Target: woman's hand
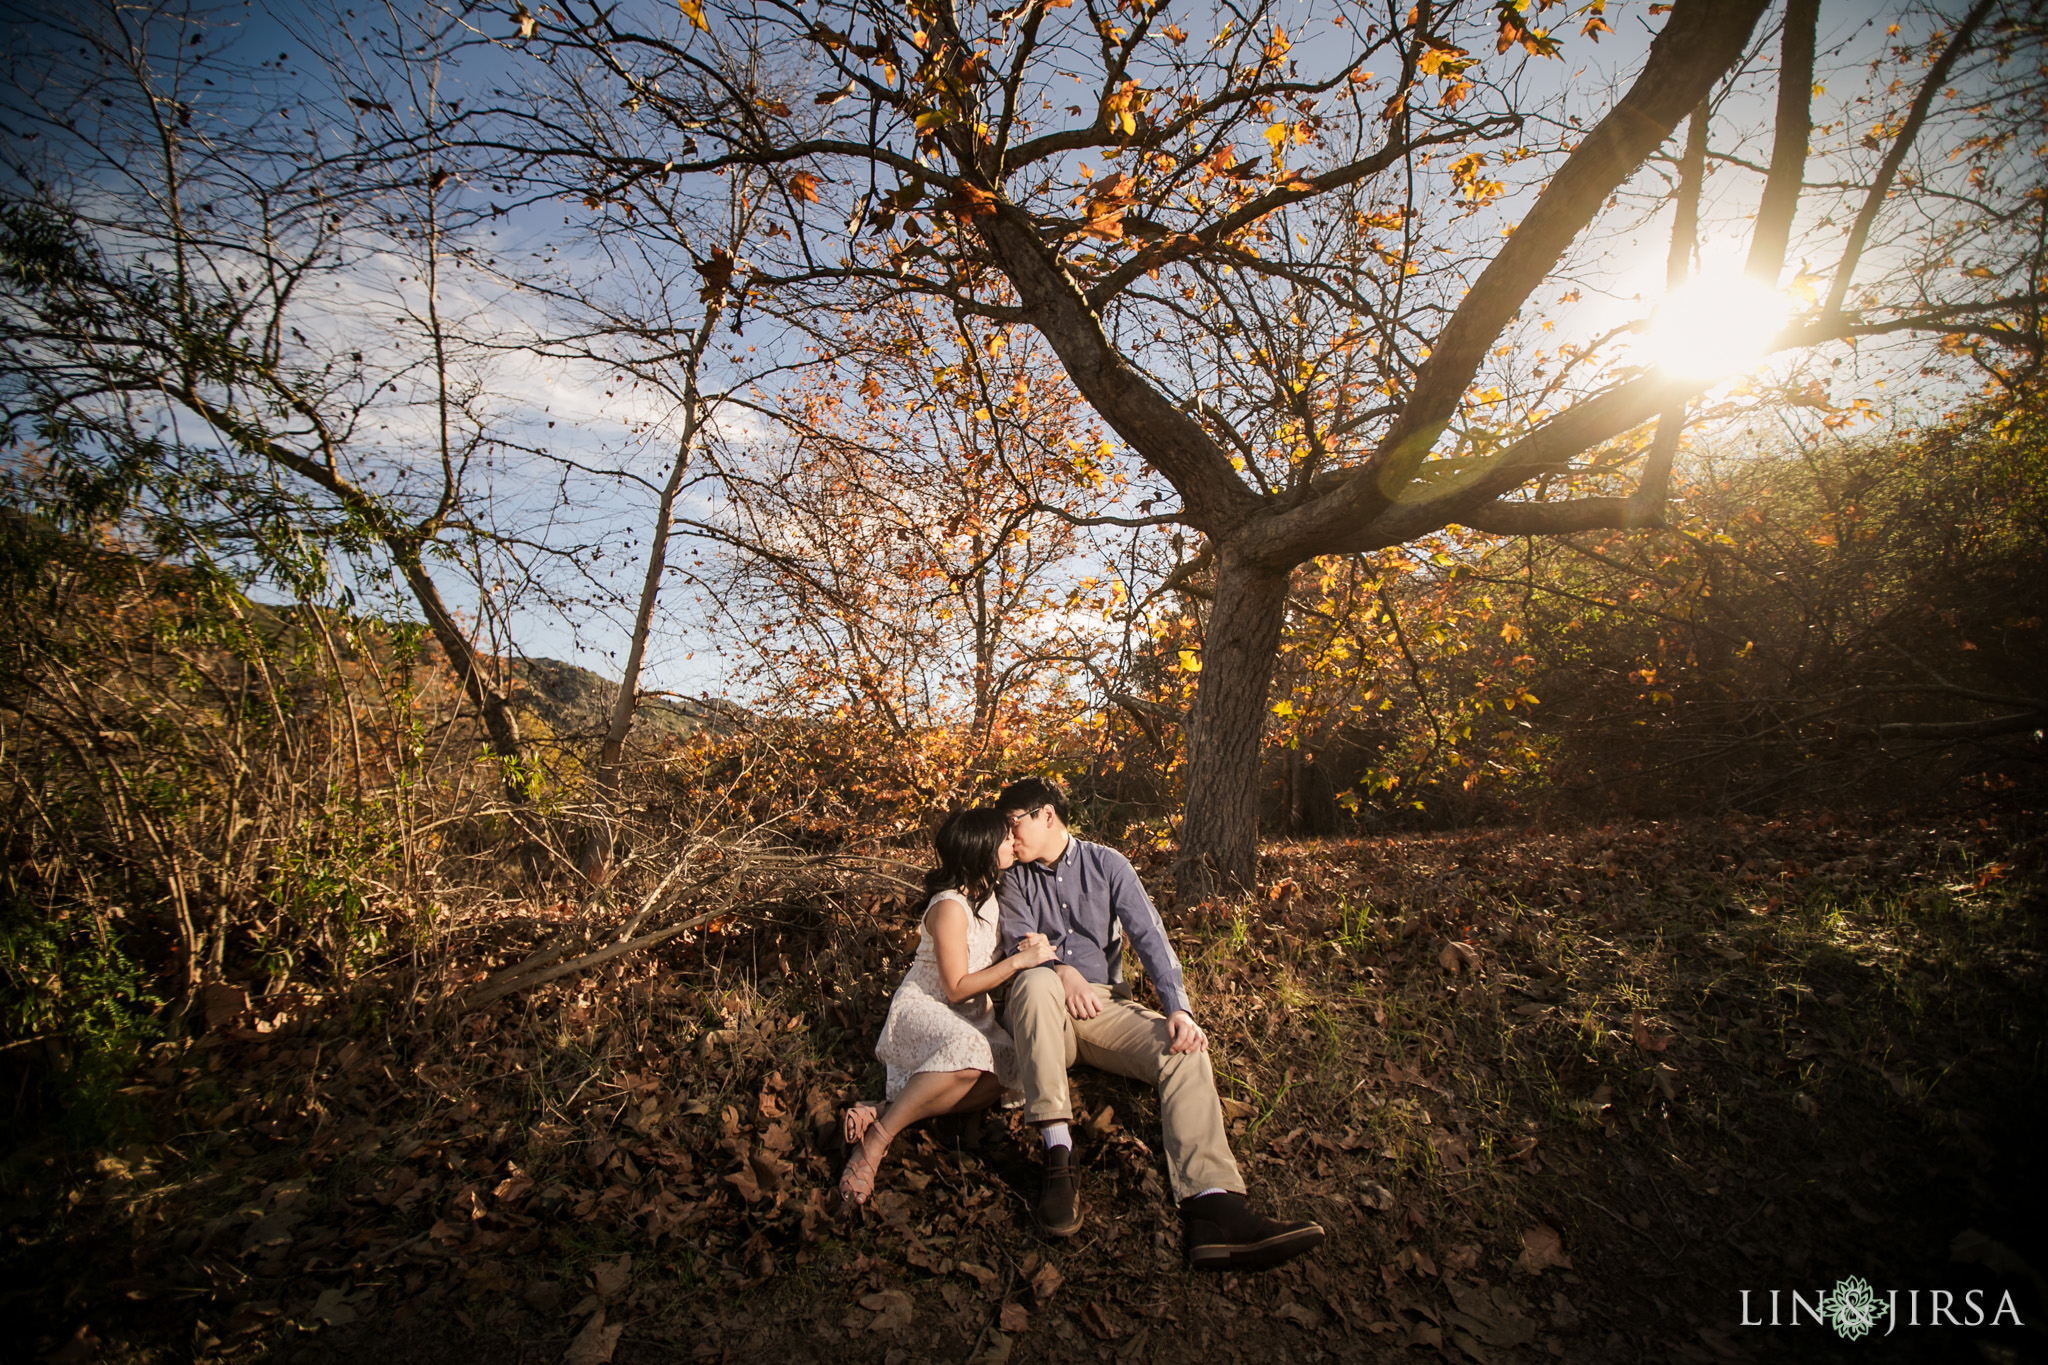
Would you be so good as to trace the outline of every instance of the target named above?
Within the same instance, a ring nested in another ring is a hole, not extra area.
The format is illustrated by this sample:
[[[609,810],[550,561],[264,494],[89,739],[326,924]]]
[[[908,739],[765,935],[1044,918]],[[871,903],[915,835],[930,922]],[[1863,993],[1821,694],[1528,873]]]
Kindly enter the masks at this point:
[[[1018,971],[1051,962],[1056,954],[1047,936],[1041,933],[1030,933],[1020,939],[1011,960]]]

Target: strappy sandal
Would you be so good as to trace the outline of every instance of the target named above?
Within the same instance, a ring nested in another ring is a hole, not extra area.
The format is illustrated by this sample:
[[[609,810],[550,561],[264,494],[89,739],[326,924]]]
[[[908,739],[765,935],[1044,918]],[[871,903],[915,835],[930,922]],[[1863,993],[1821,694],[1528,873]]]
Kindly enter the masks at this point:
[[[881,1108],[874,1101],[858,1100],[843,1113],[842,1136],[849,1146],[859,1146],[869,1129],[880,1118]]]
[[[863,1206],[872,1195],[881,1159],[885,1155],[891,1140],[890,1134],[882,1136],[879,1150],[871,1152],[868,1137],[870,1131],[877,1131],[871,1119],[861,1140],[846,1162],[838,1185],[838,1194],[842,1207],[851,1210]]]

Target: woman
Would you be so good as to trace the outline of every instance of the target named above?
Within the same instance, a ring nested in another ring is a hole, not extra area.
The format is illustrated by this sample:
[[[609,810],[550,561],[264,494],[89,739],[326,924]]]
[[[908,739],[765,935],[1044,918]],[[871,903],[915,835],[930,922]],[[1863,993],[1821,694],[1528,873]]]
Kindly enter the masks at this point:
[[[976,807],[949,816],[933,838],[940,866],[926,877],[927,904],[915,958],[893,1000],[875,1052],[887,1067],[886,1101],[882,1107],[860,1101],[845,1114],[845,1138],[856,1147],[841,1176],[840,1197],[847,1205],[862,1205],[872,1193],[877,1168],[892,1138],[921,1118],[985,1108],[1016,1086],[1016,1063],[1011,1039],[998,1023],[988,993],[1025,968],[1052,961],[1053,949],[1043,934],[1027,935],[1010,958],[994,962],[998,940],[995,886],[1002,872],[1016,862],[1007,819],[992,808]]]

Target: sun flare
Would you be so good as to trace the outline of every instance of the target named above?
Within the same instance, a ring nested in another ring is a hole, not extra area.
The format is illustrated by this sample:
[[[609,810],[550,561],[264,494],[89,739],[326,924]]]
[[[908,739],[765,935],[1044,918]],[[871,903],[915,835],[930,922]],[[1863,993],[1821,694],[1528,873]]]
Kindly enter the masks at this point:
[[[1644,344],[1651,363],[1671,374],[1696,379],[1719,379],[1749,368],[1763,357],[1772,338],[1784,324],[1786,311],[1782,296],[1757,280],[1745,276],[1696,278],[1665,297],[1654,313]]]

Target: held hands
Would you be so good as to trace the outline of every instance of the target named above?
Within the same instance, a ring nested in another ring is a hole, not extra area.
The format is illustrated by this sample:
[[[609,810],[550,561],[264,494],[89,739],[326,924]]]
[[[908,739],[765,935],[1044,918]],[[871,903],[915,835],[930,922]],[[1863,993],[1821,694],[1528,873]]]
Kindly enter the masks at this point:
[[[1062,964],[1055,967],[1064,989],[1066,1009],[1071,1017],[1077,1019],[1088,1019],[1096,1017],[1101,1012],[1101,1005],[1094,988],[1077,969]]]
[[[1175,1011],[1168,1020],[1171,1053],[1182,1054],[1205,1051],[1208,1047],[1208,1040],[1205,1033],[1186,1011]]]
[[[1041,933],[1030,933],[1021,938],[1011,959],[1017,971],[1051,962],[1054,956],[1054,950],[1047,936]]]

